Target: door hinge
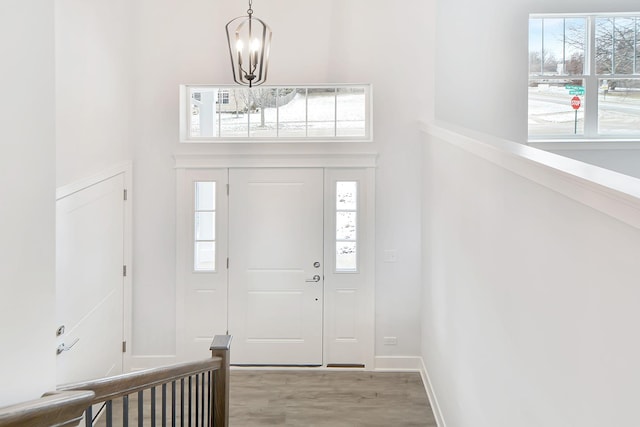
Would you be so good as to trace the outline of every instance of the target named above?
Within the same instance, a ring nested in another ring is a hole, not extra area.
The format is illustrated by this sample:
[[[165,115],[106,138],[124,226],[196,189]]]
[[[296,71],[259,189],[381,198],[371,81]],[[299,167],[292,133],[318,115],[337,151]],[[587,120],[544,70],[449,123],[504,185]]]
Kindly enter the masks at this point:
[[[229,184],[226,184],[226,188],[227,196],[229,196],[230,188]]]
[[[123,265],[123,277],[126,277],[127,275],[127,266],[125,265]]]
[[[229,259],[227,256],[226,265],[227,269],[229,269]]]
[[[128,191],[129,190],[125,189],[123,191],[123,197],[124,201],[127,201],[128,197]]]
[[[127,348],[126,341],[123,341],[122,344],[122,352],[125,353]]]

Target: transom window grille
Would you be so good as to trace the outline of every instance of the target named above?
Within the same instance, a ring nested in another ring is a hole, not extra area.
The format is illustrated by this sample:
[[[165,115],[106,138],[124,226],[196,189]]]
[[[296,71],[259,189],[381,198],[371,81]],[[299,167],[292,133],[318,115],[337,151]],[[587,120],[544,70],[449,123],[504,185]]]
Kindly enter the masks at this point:
[[[186,86],[182,87],[182,103],[181,138],[183,142],[205,142],[251,140],[371,140],[370,102],[371,90],[369,85],[355,85],[300,87],[263,86],[251,88],[232,86]]]
[[[208,181],[195,182],[194,189],[195,200],[194,221],[194,270],[199,272],[212,271],[216,270],[215,260],[216,246],[215,225],[216,209],[215,211],[216,182]]]
[[[575,15],[531,15],[529,21],[529,48],[528,131],[530,139],[556,137],[564,139],[576,138],[630,138],[640,136],[640,13],[633,14]]]
[[[358,183],[355,181],[336,181],[336,251],[335,266],[336,272],[355,272],[358,270],[357,243],[357,233],[358,223],[357,219],[358,203]]]

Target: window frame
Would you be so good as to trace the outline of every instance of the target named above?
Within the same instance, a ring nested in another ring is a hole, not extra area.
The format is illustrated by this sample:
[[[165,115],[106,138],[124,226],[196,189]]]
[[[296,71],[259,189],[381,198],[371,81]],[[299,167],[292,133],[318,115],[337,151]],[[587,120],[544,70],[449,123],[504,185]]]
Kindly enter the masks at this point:
[[[217,215],[217,207],[218,193],[219,189],[217,180],[207,179],[209,180],[194,180],[192,191],[192,233],[191,235],[192,239],[193,253],[191,257],[193,270],[191,271],[196,274],[205,273],[216,273],[218,270],[218,265],[216,257],[217,250],[217,242],[216,235],[218,230]],[[213,268],[197,268],[197,251],[198,243],[213,243]],[[208,183],[213,184],[213,192],[212,209],[198,209],[198,193],[197,188],[200,183]],[[213,218],[212,231],[213,239],[199,239],[197,234],[198,228],[198,217],[200,213],[209,213],[213,214]]]
[[[202,85],[190,84],[181,84],[180,89],[180,143],[208,143],[253,143],[284,142],[297,143],[320,142],[373,142],[373,122],[372,118],[373,94],[372,84],[329,84],[307,85],[261,85],[260,88],[267,89],[301,89],[307,91],[317,89],[335,89],[336,97],[339,89],[349,88],[364,89],[365,99],[364,105],[365,111],[365,134],[361,136],[337,136],[337,129],[338,118],[337,109],[337,96],[334,105],[334,136],[283,136],[263,137],[249,136],[233,137],[223,136],[203,137],[191,136],[191,89],[198,88],[206,88],[226,90],[239,89],[247,89],[243,86],[231,85],[220,85],[206,84]],[[305,128],[308,135],[308,109],[305,113]]]
[[[640,138],[639,134],[626,134],[600,133],[599,128],[599,80],[604,79],[610,80],[625,79],[640,79],[640,65],[634,70],[636,74],[597,74],[596,59],[597,54],[596,45],[596,22],[598,18],[637,18],[640,22],[640,12],[603,13],[580,13],[572,14],[542,13],[530,14],[528,18],[529,28],[533,19],[556,19],[585,18],[585,34],[584,68],[582,74],[554,74],[552,79],[582,80],[585,92],[582,98],[584,113],[584,124],[583,133],[575,135],[565,134],[557,134],[531,135],[527,127],[527,140],[531,143],[562,142],[587,142],[591,141],[600,142],[606,141],[637,142]],[[528,65],[527,74],[527,80],[529,84],[535,80],[543,80],[547,76],[543,73],[539,75],[532,74]],[[636,34],[640,28],[636,23]],[[529,93],[526,100],[529,104]],[[636,50],[640,46],[637,41]]]

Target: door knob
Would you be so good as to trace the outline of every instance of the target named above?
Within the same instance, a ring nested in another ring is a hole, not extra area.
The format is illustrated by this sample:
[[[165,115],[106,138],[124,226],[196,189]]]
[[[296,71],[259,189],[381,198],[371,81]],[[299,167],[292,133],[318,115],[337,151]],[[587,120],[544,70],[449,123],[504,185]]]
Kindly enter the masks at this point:
[[[320,262],[316,261],[316,263],[315,261],[313,265],[315,268],[319,268],[320,266]]]
[[[321,278],[320,275],[314,275],[312,279],[307,279],[306,282],[319,282]]]

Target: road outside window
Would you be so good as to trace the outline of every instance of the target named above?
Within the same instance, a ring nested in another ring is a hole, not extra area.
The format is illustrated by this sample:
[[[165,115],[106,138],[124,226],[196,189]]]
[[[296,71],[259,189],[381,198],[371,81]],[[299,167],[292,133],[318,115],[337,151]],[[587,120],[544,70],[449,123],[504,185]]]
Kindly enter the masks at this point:
[[[530,139],[556,138],[569,140],[577,138],[582,139],[631,138],[640,136],[640,14],[618,15],[588,15],[580,16],[532,15],[529,20],[529,42],[528,131]]]

